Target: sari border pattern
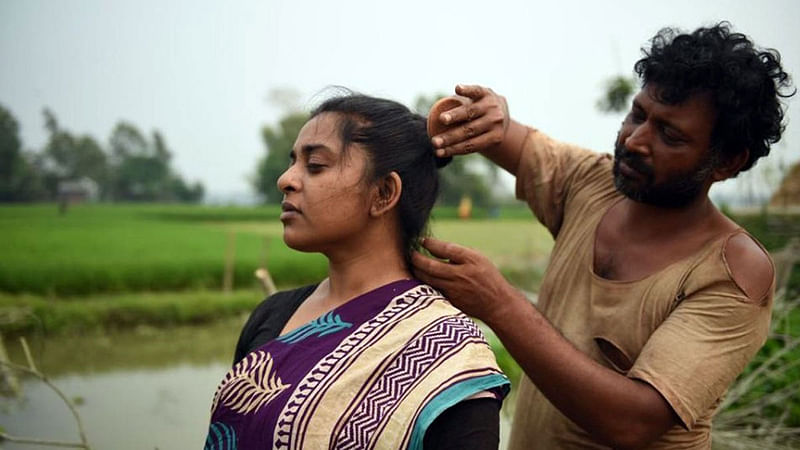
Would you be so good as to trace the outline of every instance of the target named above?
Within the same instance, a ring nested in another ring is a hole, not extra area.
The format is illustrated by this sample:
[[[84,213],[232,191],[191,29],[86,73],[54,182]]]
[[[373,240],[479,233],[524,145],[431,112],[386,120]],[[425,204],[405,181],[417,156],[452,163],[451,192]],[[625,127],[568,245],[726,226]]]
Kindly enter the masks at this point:
[[[419,285],[393,298],[380,314],[363,324],[340,343],[338,347],[325,357],[299,382],[279,415],[274,432],[273,449],[302,449],[305,433],[316,406],[330,387],[339,377],[349,367],[375,342],[388,333],[403,319],[411,316],[416,312],[424,309],[434,301],[443,298],[439,292],[427,285]]]
[[[459,315],[441,318],[425,330],[420,331],[399,354],[393,355],[391,363],[359,403],[348,409],[340,421],[344,428],[332,434],[336,439],[331,448],[356,450],[374,447],[376,435],[380,433],[401,401],[413,387],[420,383],[426,374],[441,362],[471,343],[483,343],[483,335],[474,323]]]

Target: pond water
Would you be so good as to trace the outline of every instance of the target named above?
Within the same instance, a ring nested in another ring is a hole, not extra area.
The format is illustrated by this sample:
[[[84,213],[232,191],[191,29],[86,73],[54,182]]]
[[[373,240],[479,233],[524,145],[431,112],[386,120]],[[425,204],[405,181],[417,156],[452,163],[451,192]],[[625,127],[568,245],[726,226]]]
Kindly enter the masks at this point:
[[[208,424],[211,401],[218,382],[229,369],[233,350],[242,321],[238,320],[200,327],[180,327],[168,330],[139,329],[132,331],[95,336],[43,339],[32,336],[30,344],[38,368],[70,398],[75,400],[90,444],[94,449],[197,449],[203,447]],[[22,379],[22,397],[1,399],[0,424],[9,435],[76,442],[80,440],[73,416],[54,391],[37,379],[29,376]],[[25,358],[18,343],[7,342],[9,357],[13,362],[24,364]],[[2,449],[50,449],[54,447],[3,442]]]
[[[198,449],[203,447],[207,430],[211,400],[218,383],[230,367],[234,347],[244,317],[211,325],[179,327],[167,330],[145,328],[101,335],[44,339],[40,336],[28,337],[37,367],[76,404],[92,449],[138,450],[145,449]],[[57,394],[37,379],[29,376],[21,378],[22,394],[19,398],[0,398],[0,425],[9,435],[75,442],[80,441],[74,418]],[[14,341],[7,341],[6,345],[12,362],[24,365],[25,358],[20,345]],[[0,448],[11,450],[51,449],[55,447],[3,442]],[[502,426],[503,442],[508,433],[508,415],[504,413]]]

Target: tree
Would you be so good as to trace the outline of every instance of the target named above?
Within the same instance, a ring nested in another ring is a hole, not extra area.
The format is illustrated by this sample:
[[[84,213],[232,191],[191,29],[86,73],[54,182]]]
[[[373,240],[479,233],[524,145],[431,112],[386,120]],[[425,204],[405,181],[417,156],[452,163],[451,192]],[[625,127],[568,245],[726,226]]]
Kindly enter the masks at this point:
[[[277,188],[277,179],[281,175],[288,165],[290,152],[302,127],[308,119],[308,115],[300,112],[291,112],[282,118],[277,126],[263,126],[262,131],[262,136],[267,152],[266,156],[259,161],[256,174],[253,183],[255,190],[262,195],[267,203],[278,203],[282,198],[282,194]]]
[[[76,136],[60,128],[55,116],[49,109],[45,109],[43,113],[45,120],[45,127],[49,133],[49,138],[44,150],[45,166],[50,173],[44,174],[54,195],[59,181],[89,178],[97,184],[102,194],[106,194],[108,190],[109,174],[108,158],[100,145],[90,135]]]
[[[133,124],[123,121],[116,123],[109,140],[110,150],[115,163],[118,163],[126,158],[137,156],[148,156],[149,150],[147,141],[143,134]]]
[[[172,155],[162,134],[157,130],[153,132],[151,142],[146,138],[135,125],[122,121],[116,125],[109,140],[113,164],[111,186],[114,199],[124,201],[197,202],[201,200],[204,194],[204,188],[199,182],[189,185],[171,169],[170,164]]]
[[[603,95],[597,102],[597,108],[601,111],[607,113],[617,113],[625,111],[629,108],[629,101],[636,88],[636,81],[629,77],[619,75],[611,78],[606,81],[605,89]]]
[[[32,201],[45,199],[46,195],[38,172],[29,155],[22,152],[22,145],[18,133],[19,128],[16,120],[8,109],[0,105],[0,202]]]

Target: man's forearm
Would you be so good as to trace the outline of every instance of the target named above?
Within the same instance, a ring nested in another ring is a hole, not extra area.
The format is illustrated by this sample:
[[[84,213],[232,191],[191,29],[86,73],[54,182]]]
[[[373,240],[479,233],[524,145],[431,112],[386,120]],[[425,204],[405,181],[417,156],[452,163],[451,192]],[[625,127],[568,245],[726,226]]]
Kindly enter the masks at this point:
[[[524,125],[511,119],[502,142],[487,149],[480,151],[483,155],[512,174],[516,176],[518,169],[523,146],[528,133],[530,129]]]
[[[636,448],[651,442],[676,423],[676,418],[670,407],[657,391],[648,384],[630,379],[598,364],[567,341],[521,293],[509,286],[508,294],[509,300],[503,309],[487,321],[511,354],[531,380],[556,408],[600,442],[618,448]]]

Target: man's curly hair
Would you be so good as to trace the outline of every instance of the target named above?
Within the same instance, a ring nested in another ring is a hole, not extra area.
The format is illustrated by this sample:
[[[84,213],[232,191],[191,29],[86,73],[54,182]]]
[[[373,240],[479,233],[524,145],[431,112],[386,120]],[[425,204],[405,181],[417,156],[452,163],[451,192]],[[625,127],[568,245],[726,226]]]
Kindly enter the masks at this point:
[[[651,47],[642,49],[644,56],[633,66],[643,85],[657,85],[658,100],[668,104],[676,104],[697,93],[709,93],[717,115],[711,138],[712,147],[723,160],[749,149],[749,158],[740,171],[749,170],[758,159],[769,154],[771,144],[778,142],[785,127],[783,123],[784,111],[780,99],[792,96],[797,90],[791,90],[791,77],[782,69],[779,52],[772,49],[758,49],[744,34],[732,32],[730,23],[723,22],[707,28],[700,28],[688,35],[672,28],[663,29],[650,41]]]

